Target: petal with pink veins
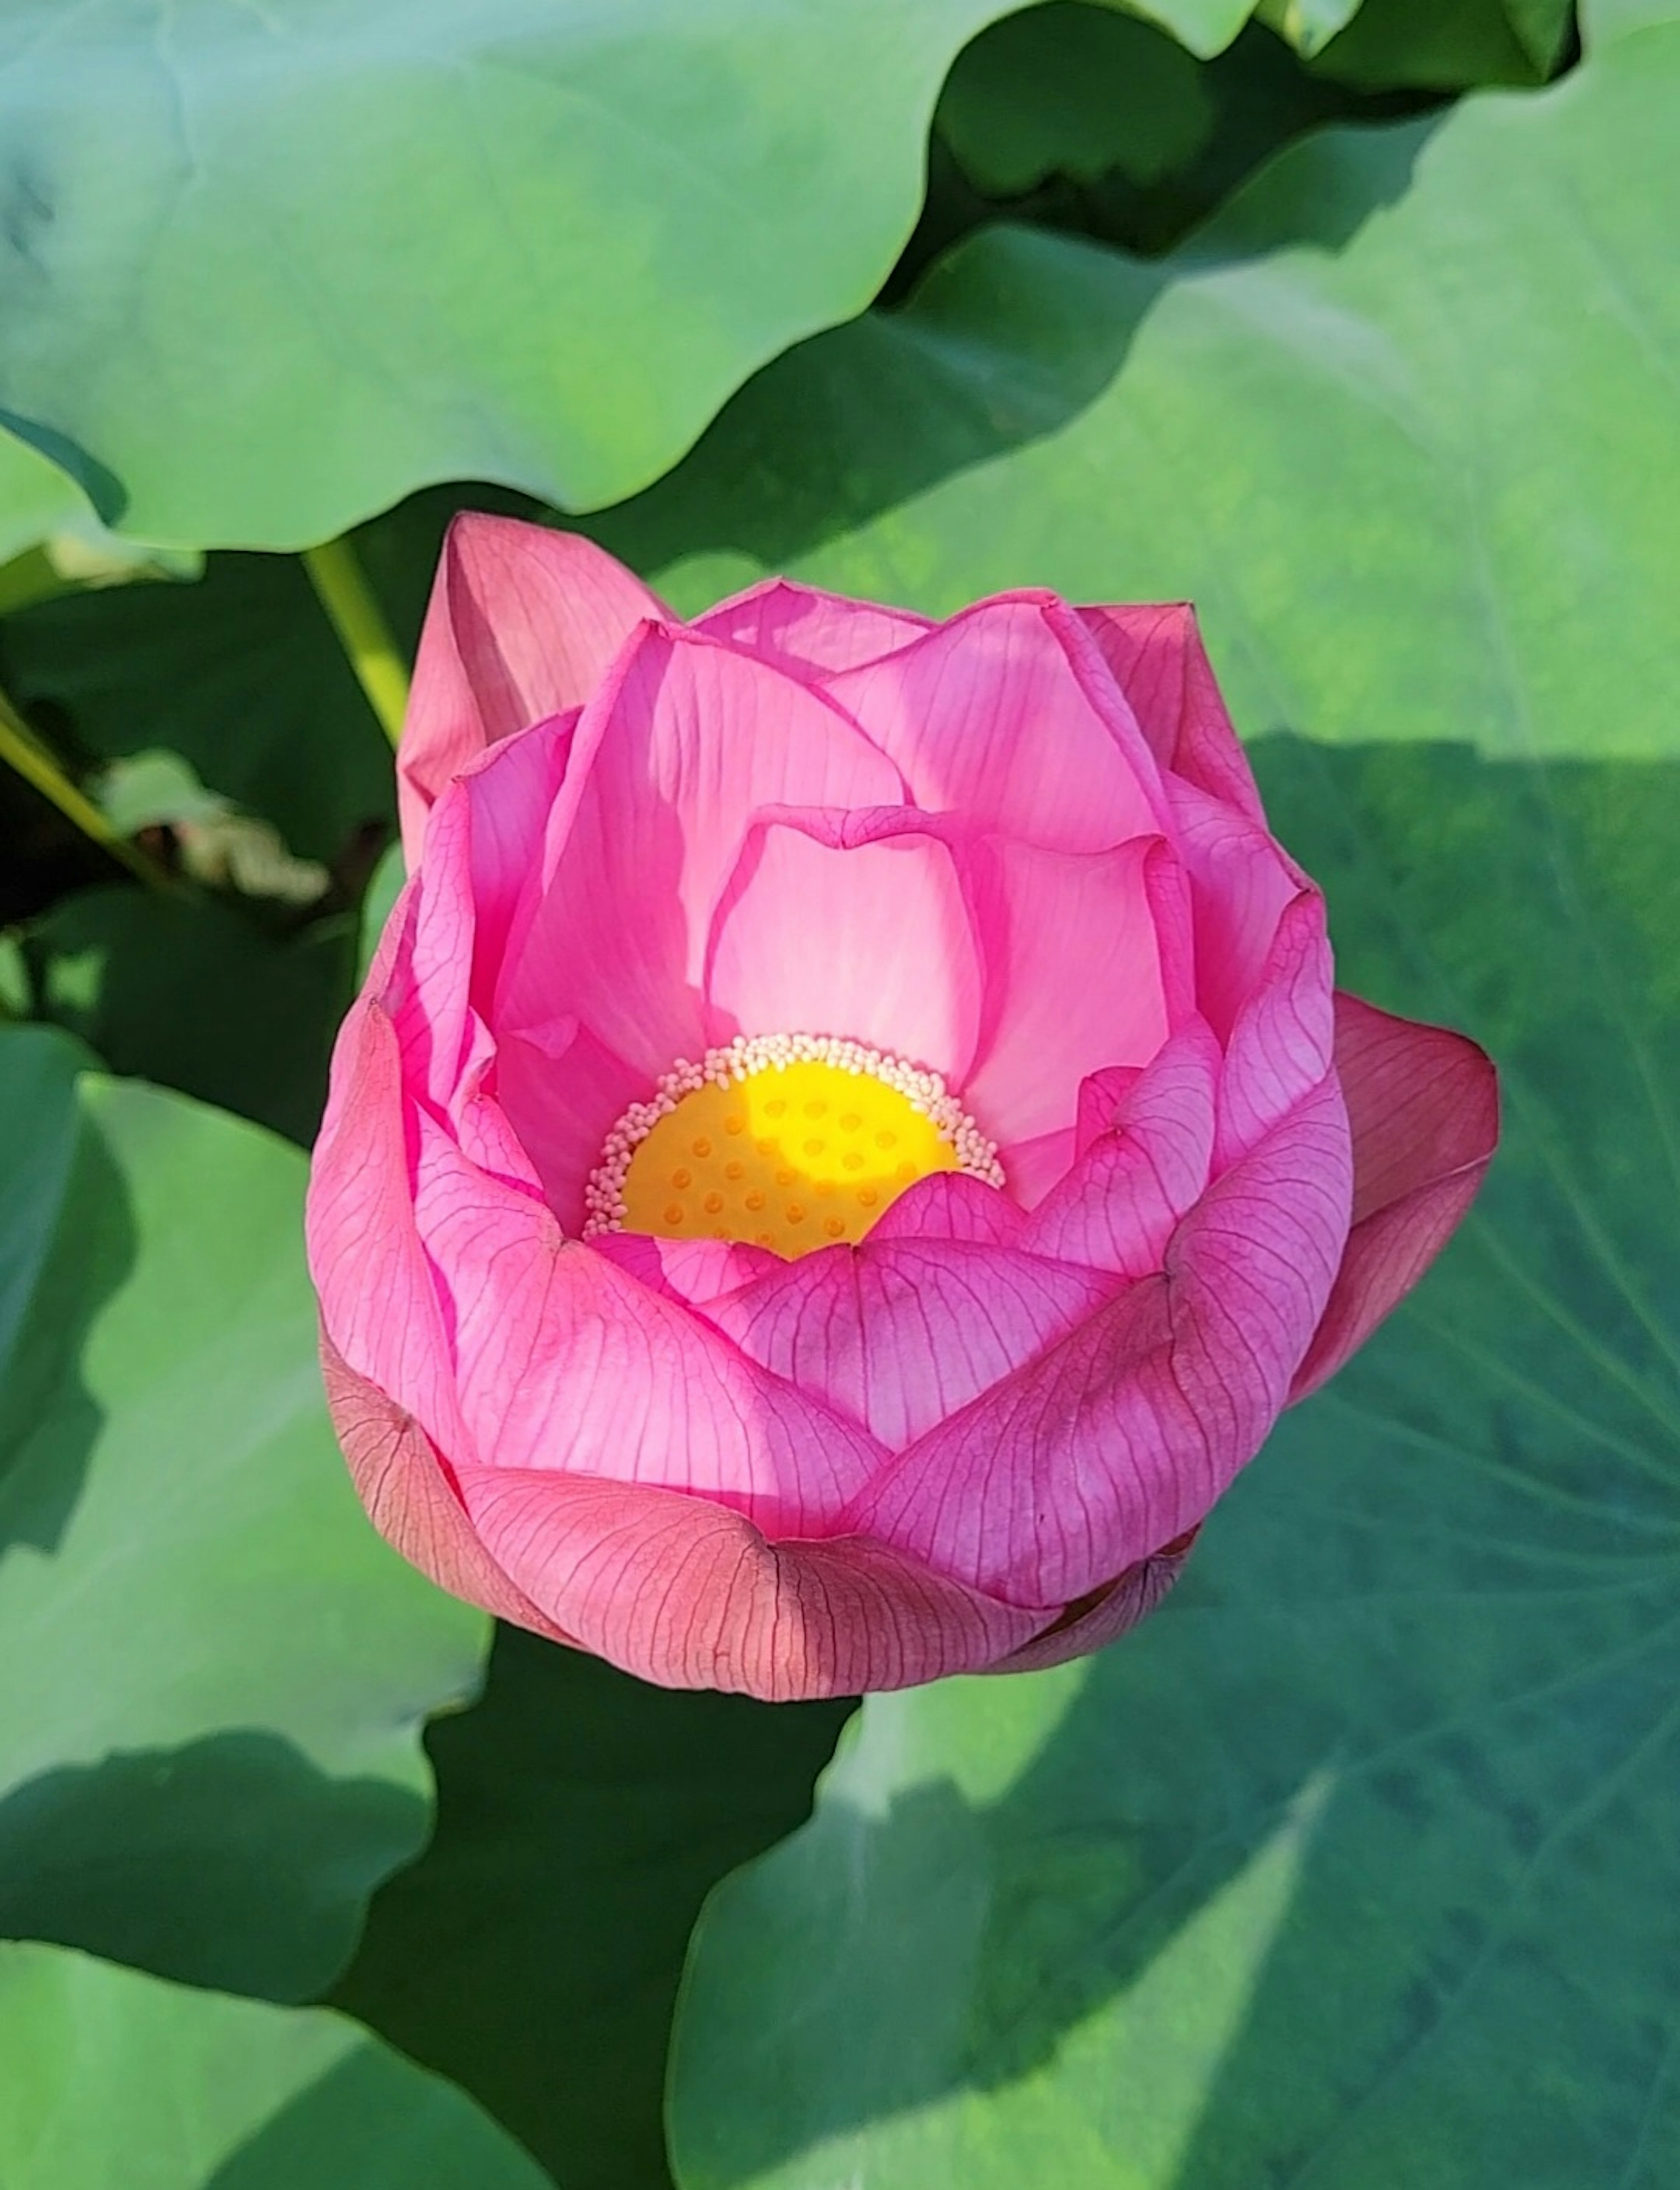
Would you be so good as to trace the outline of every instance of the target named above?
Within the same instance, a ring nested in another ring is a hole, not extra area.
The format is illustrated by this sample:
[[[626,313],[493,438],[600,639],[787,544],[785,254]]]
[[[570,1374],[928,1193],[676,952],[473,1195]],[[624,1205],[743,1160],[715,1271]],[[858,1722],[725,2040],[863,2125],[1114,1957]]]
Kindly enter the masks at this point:
[[[837,1246],[806,1256],[708,1307],[707,1315],[751,1359],[862,1425],[883,1445],[896,1452],[1064,1337],[1114,1294],[1114,1281],[1097,1273],[1005,1250],[939,1241],[879,1240],[873,1234],[859,1247]]]
[[[606,1232],[595,1235],[591,1243],[594,1250],[650,1290],[690,1308],[704,1310],[715,1300],[786,1267],[782,1257],[752,1244],[713,1238],[675,1239],[628,1232]]]
[[[580,1234],[587,1213],[584,1189],[601,1160],[605,1139],[631,1104],[647,1095],[647,1081],[573,1019],[505,1033],[498,1047],[496,1070],[497,1101],[541,1181],[545,1200],[569,1234]]]
[[[705,1501],[609,1480],[526,1470],[476,1467],[463,1474],[462,1494],[487,1551],[546,1614],[587,1648],[633,1674],[662,1686],[720,1688],[775,1702],[905,1688],[954,1673],[980,1670],[1020,1647],[1055,1617],[1053,1610],[1008,1606],[926,1570],[885,1546],[858,1536],[770,1543],[744,1516]]]
[[[1126,1569],[1117,1579],[1076,1604],[1047,1630],[986,1671],[999,1673],[1042,1670],[1092,1653],[1112,1642],[1155,1610],[1178,1580],[1198,1532],[1193,1531]]]
[[[366,996],[351,1007],[338,1037],[329,1098],[311,1168],[305,1213],[306,1251],[326,1337],[351,1370],[365,1377],[421,1425],[452,1461],[469,1453],[468,1437],[458,1404],[447,1326],[417,1229],[401,1061],[394,1026],[378,1001]]]
[[[1197,1006],[1223,1041],[1261,977],[1285,911],[1311,883],[1267,831],[1211,797],[1175,782],[1168,790],[1179,827],[1179,848],[1193,894]]]
[[[1015,595],[981,603],[882,660],[833,676],[826,688],[902,769],[917,805],[959,814],[974,826],[1068,851],[1093,851],[1170,828],[1155,762],[1089,638],[1071,610],[1048,595]]]
[[[1352,1174],[1345,1108],[1333,1077],[1327,1077],[1248,1157],[1212,1186],[1173,1235],[1163,1274],[1132,1285],[1027,1368],[923,1436],[880,1472],[845,1516],[843,1523],[887,1540],[940,1572],[1006,1601],[1072,1603],[1198,1523],[1270,1430],[1322,1313],[1346,1237]]]
[[[1010,1195],[968,1174],[953,1172],[934,1174],[908,1187],[887,1209],[871,1228],[867,1237],[872,1243],[891,1239],[923,1238],[1005,1247],[1016,1244],[1025,1221],[1024,1211]]]
[[[850,1038],[959,1081],[973,1061],[981,1004],[982,967],[952,854],[913,808],[895,808],[868,814],[786,810],[755,818],[719,901],[706,969],[707,1042],[720,1045],[736,1035],[800,1031]]]
[[[763,1371],[699,1317],[644,1286],[591,1246],[566,1239],[545,1206],[474,1172],[423,1117],[416,1215],[420,1234],[446,1293],[461,1410],[479,1454],[492,1467],[583,1473],[686,1493],[731,1506],[775,1534],[822,1534],[881,1461],[881,1450],[860,1431]]]
[[[1475,1042],[1446,1030],[1394,1017],[1343,991],[1336,996],[1335,1063],[1349,1113],[1354,1155],[1353,1222],[1343,1260],[1321,1323],[1291,1387],[1291,1399],[1304,1397],[1333,1374],[1417,1281],[1468,1210],[1494,1154],[1499,1133],[1499,1098],[1496,1068]]]
[[[772,577],[718,604],[695,621],[695,628],[727,641],[800,675],[817,680],[892,653],[935,627],[927,618],[811,588],[780,577]]]
[[[1111,1127],[1092,1141],[1070,1172],[1030,1214],[1021,1244],[1031,1251],[1138,1279],[1161,1268],[1174,1230],[1206,1189],[1211,1172],[1223,1055],[1211,1030],[1199,1018],[1180,1030],[1137,1078],[1112,1115]]]
[[[490,745],[584,701],[639,620],[668,616],[659,599],[613,558],[579,535],[475,513],[464,513],[449,525],[427,610],[398,757],[398,788],[404,847],[411,869],[418,861],[427,814],[452,775]]]
[[[652,1083],[680,1057],[695,1058],[705,1047],[701,994],[712,916],[754,809],[773,804],[850,807],[901,803],[904,787],[896,770],[839,711],[805,685],[735,650],[678,628],[647,627],[584,710],[575,734],[576,807],[564,800],[548,854],[553,871],[498,1001],[497,1030],[572,1016]]]
[[[1161,837],[1139,838],[1101,853],[1072,854],[993,837],[964,854],[964,870],[985,965],[985,1001],[979,1058],[957,1092],[982,1129],[1002,1147],[1073,1126],[1082,1081],[1104,1066],[1146,1064],[1193,1005],[1189,898],[1172,850]]]
[[[1205,650],[1194,609],[1182,604],[1085,606],[1076,611],[1102,654],[1161,765],[1264,826],[1263,809],[1250,764],[1234,729]]]
[[[574,1639],[550,1619],[505,1574],[480,1541],[461,1501],[450,1470],[417,1421],[347,1364],[323,1333],[321,1359],[330,1413],[360,1498],[376,1529],[405,1559],[442,1588],[496,1616],[565,1643]]]
[[[1214,1159],[1215,1170],[1224,1170],[1257,1144],[1330,1068],[1334,1042],[1333,973],[1322,897],[1309,888],[1286,905],[1252,991],[1229,1031]]]

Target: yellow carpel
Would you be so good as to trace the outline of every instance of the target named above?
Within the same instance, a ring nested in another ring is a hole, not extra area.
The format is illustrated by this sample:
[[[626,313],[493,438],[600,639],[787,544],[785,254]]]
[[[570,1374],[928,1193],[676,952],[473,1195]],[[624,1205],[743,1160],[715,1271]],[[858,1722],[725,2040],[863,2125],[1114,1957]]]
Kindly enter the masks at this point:
[[[823,1245],[859,1241],[910,1183],[962,1166],[957,1148],[899,1086],[820,1058],[799,1058],[685,1092],[635,1145],[622,1177],[621,1228],[670,1238],[718,1238],[763,1245],[790,1258]]]

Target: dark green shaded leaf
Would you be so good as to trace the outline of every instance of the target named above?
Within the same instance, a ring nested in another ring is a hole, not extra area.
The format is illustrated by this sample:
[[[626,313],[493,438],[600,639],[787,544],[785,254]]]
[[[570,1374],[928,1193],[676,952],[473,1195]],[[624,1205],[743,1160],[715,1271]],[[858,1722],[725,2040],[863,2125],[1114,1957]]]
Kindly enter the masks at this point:
[[[1114,167],[1144,183],[1186,162],[1203,145],[1212,125],[1213,107],[1203,73],[1180,44],[1138,20],[1075,0],[1053,0],[1002,20],[959,54],[941,97],[935,123],[964,169],[982,190],[1002,197],[1024,193],[1054,173],[1092,181]]]
[[[741,1698],[664,1692],[516,1630],[499,1632],[485,1698],[469,1715],[438,1723],[428,1738],[440,1788],[438,1835],[425,1857],[376,1898],[363,1944],[337,1997],[405,2049],[460,2080],[549,2164],[570,2190],[655,2190],[665,2179],[660,2103],[668,2028],[684,1946],[704,1893],[725,1872],[791,1830],[808,1814],[811,1786],[845,1714],[845,1705],[763,1706]]]
[[[1572,21],[1574,0],[1365,0],[1348,26],[1318,54],[1316,65],[1341,81],[1368,88],[1404,85],[1453,89],[1485,84],[1533,84],[1549,76],[1562,55]]]

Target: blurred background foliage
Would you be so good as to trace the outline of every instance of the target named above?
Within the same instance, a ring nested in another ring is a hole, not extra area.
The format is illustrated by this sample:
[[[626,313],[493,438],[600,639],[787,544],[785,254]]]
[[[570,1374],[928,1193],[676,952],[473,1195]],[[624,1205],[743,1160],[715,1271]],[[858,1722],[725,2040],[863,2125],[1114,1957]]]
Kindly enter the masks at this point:
[[[1674,548],[1680,5],[1662,1],[1230,0],[998,8],[991,0],[374,5],[9,2],[0,26],[0,1630],[26,1675],[0,1743],[0,1932],[37,1943],[0,1965],[0,2066],[36,2108],[0,2108],[0,2173],[29,2190],[116,2179],[66,2079],[112,2091],[183,2190],[430,2181],[589,2190],[1214,2190],[1661,2187],[1680,2176],[1680,1841],[1674,1787],[1679,1166]],[[1154,1622],[1089,1667],[869,1702],[804,1818],[848,1711],[660,1694],[514,1632],[496,1639],[383,1556],[344,1485],[316,1387],[297,1214],[332,1037],[396,877],[389,748],[304,553],[342,535],[398,655],[411,657],[443,527],[464,506],[583,525],[688,613],[773,569],[934,612],[1019,583],[1089,599],[1193,598],[1282,836],[1325,883],[1348,977],[1382,1003],[1467,1026],[1501,1062],[1508,1144],[1465,1238],[1355,1367],[1283,1427]]]

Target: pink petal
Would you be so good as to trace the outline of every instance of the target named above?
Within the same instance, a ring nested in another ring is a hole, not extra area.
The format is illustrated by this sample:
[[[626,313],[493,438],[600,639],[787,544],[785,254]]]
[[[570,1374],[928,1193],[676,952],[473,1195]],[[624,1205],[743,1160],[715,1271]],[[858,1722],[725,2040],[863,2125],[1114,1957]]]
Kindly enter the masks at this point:
[[[1001,1146],[1029,1140],[1074,1126],[1082,1080],[1104,1066],[1146,1064],[1192,1004],[1189,900],[1169,846],[1158,837],[1145,837],[1102,852],[1075,854],[998,837],[976,848],[966,864],[985,969],[986,1000],[982,1053],[957,1092],[985,1132]]]
[[[827,689],[903,769],[917,805],[958,813],[974,826],[1067,851],[1094,851],[1167,827],[1155,763],[1073,611],[1047,595],[1016,595],[981,603],[882,660],[833,676]]]
[[[630,572],[582,536],[468,512],[454,518],[446,537],[423,625],[398,760],[398,787],[404,847],[411,870],[418,861],[427,814],[451,776],[487,746],[584,701],[639,620],[667,616],[663,604]]]
[[[1286,905],[1250,997],[1238,1013],[1228,1035],[1214,1161],[1216,1171],[1226,1168],[1257,1144],[1324,1075],[1331,1065],[1334,1037],[1333,973],[1322,898],[1309,888]]]
[[[1196,1018],[1171,1039],[1126,1093],[1112,1119],[1112,1127],[1090,1143],[1075,1166],[1036,1208],[1025,1226],[1022,1243],[1030,1251],[1137,1279],[1161,1268],[1173,1231],[1205,1191],[1210,1178],[1223,1055],[1209,1028]]]
[[[770,1251],[748,1244],[711,1238],[672,1239],[641,1234],[607,1232],[596,1235],[591,1243],[595,1250],[646,1287],[685,1306],[704,1309],[712,1302],[786,1266],[783,1258]]]
[[[826,673],[849,669],[894,651],[934,627],[927,618],[811,588],[775,576],[722,603],[695,621],[695,627],[794,672],[820,680]]]
[[[1254,777],[1223,701],[1200,638],[1195,610],[1185,603],[1154,605],[1083,606],[1076,612],[1094,638],[1161,764],[1264,826],[1264,816]]]
[[[1352,1132],[1354,1170],[1353,1228],[1325,1313],[1291,1388],[1291,1399],[1303,1398],[1333,1374],[1417,1281],[1465,1214],[1490,1163],[1499,1133],[1499,1098],[1496,1069],[1479,1047],[1456,1033],[1392,1016],[1343,991],[1336,995],[1336,1069],[1347,1102]]]
[[[326,1338],[349,1371],[367,1379],[456,1460],[471,1452],[457,1400],[448,1331],[416,1226],[400,1059],[394,1029],[378,1001],[366,997],[354,1005],[341,1030],[334,1055],[327,1107],[312,1160],[305,1213],[306,1247]]]
[[[541,1181],[545,1200],[569,1234],[580,1234],[586,1216],[585,1188],[601,1159],[605,1138],[632,1104],[647,1095],[647,1081],[574,1019],[567,1019],[534,1028],[513,1030],[502,1036],[497,1061],[497,1087],[499,1104]]]
[[[841,1246],[809,1254],[709,1307],[708,1316],[752,1361],[863,1425],[888,1449],[898,1450],[1062,1339],[1113,1294],[1113,1283],[1097,1274],[1002,1250],[940,1241],[879,1240],[873,1234],[856,1249]]]
[[[861,1433],[755,1367],[701,1319],[644,1286],[591,1247],[566,1239],[544,1206],[473,1172],[423,1117],[415,1212],[421,1236],[448,1298],[461,1411],[479,1453],[492,1467],[588,1474],[711,1497],[751,1515],[775,1535],[822,1533],[879,1462],[880,1450]]]
[[[1178,1577],[1198,1532],[1193,1531],[1125,1570],[1115,1580],[1064,1614],[1063,1619],[987,1671],[998,1673],[1041,1670],[1090,1654],[1107,1645],[1155,1609]]]
[[[1200,791],[1175,782],[1168,786],[1183,865],[1190,877],[1194,906],[1197,1004],[1223,1041],[1260,979],[1285,911],[1311,883],[1266,831]]]
[[[466,1513],[446,1464],[418,1423],[347,1364],[324,1333],[321,1342],[322,1370],[330,1412],[360,1497],[377,1529],[405,1559],[450,1593],[497,1616],[562,1642],[573,1640],[508,1578],[481,1544]]]
[[[800,1031],[849,1037],[960,1081],[973,1058],[980,1007],[982,971],[952,854],[913,809],[896,808],[863,816],[795,811],[759,817],[748,830],[741,857],[719,901],[706,973],[708,1041],[719,1045],[735,1035]]]
[[[893,1202],[868,1233],[871,1243],[893,1239],[923,1238],[1005,1247],[1016,1244],[1024,1223],[1024,1212],[1012,1197],[979,1179],[960,1172],[938,1173],[910,1187]]]
[[[929,1433],[876,1477],[844,1520],[971,1586],[1014,1603],[1073,1602],[1197,1523],[1270,1430],[1322,1313],[1346,1237],[1352,1172],[1345,1108],[1334,1077],[1327,1077],[1246,1159],[1211,1188],[1172,1238],[1163,1274],[1134,1284],[1029,1367]]]
[[[1024,1211],[1031,1211],[1065,1177],[1075,1160],[1076,1146],[1076,1131],[1069,1127],[1001,1147],[999,1155],[1008,1194]]]
[[[1089,1075],[1081,1083],[1074,1137],[1077,1155],[1083,1156],[1098,1139],[1115,1129],[1122,1104],[1149,1068],[1142,1065],[1108,1066]]]
[[[986,1666],[1025,1642],[1053,1614],[1005,1605],[921,1569],[886,1546],[857,1536],[771,1544],[741,1515],[677,1494],[553,1473],[475,1467],[463,1474],[463,1495],[487,1550],[550,1618],[587,1648],[628,1671],[661,1686],[720,1688],[776,1702],[896,1688]]]
[[[576,811],[556,849],[552,880],[500,1001],[498,1030],[574,1017],[652,1083],[678,1059],[705,1047],[700,998],[712,914],[756,808],[774,804],[851,807],[900,803],[904,789],[896,770],[839,712],[803,685],[744,654],[678,628],[649,627],[623,655],[577,724]]]

